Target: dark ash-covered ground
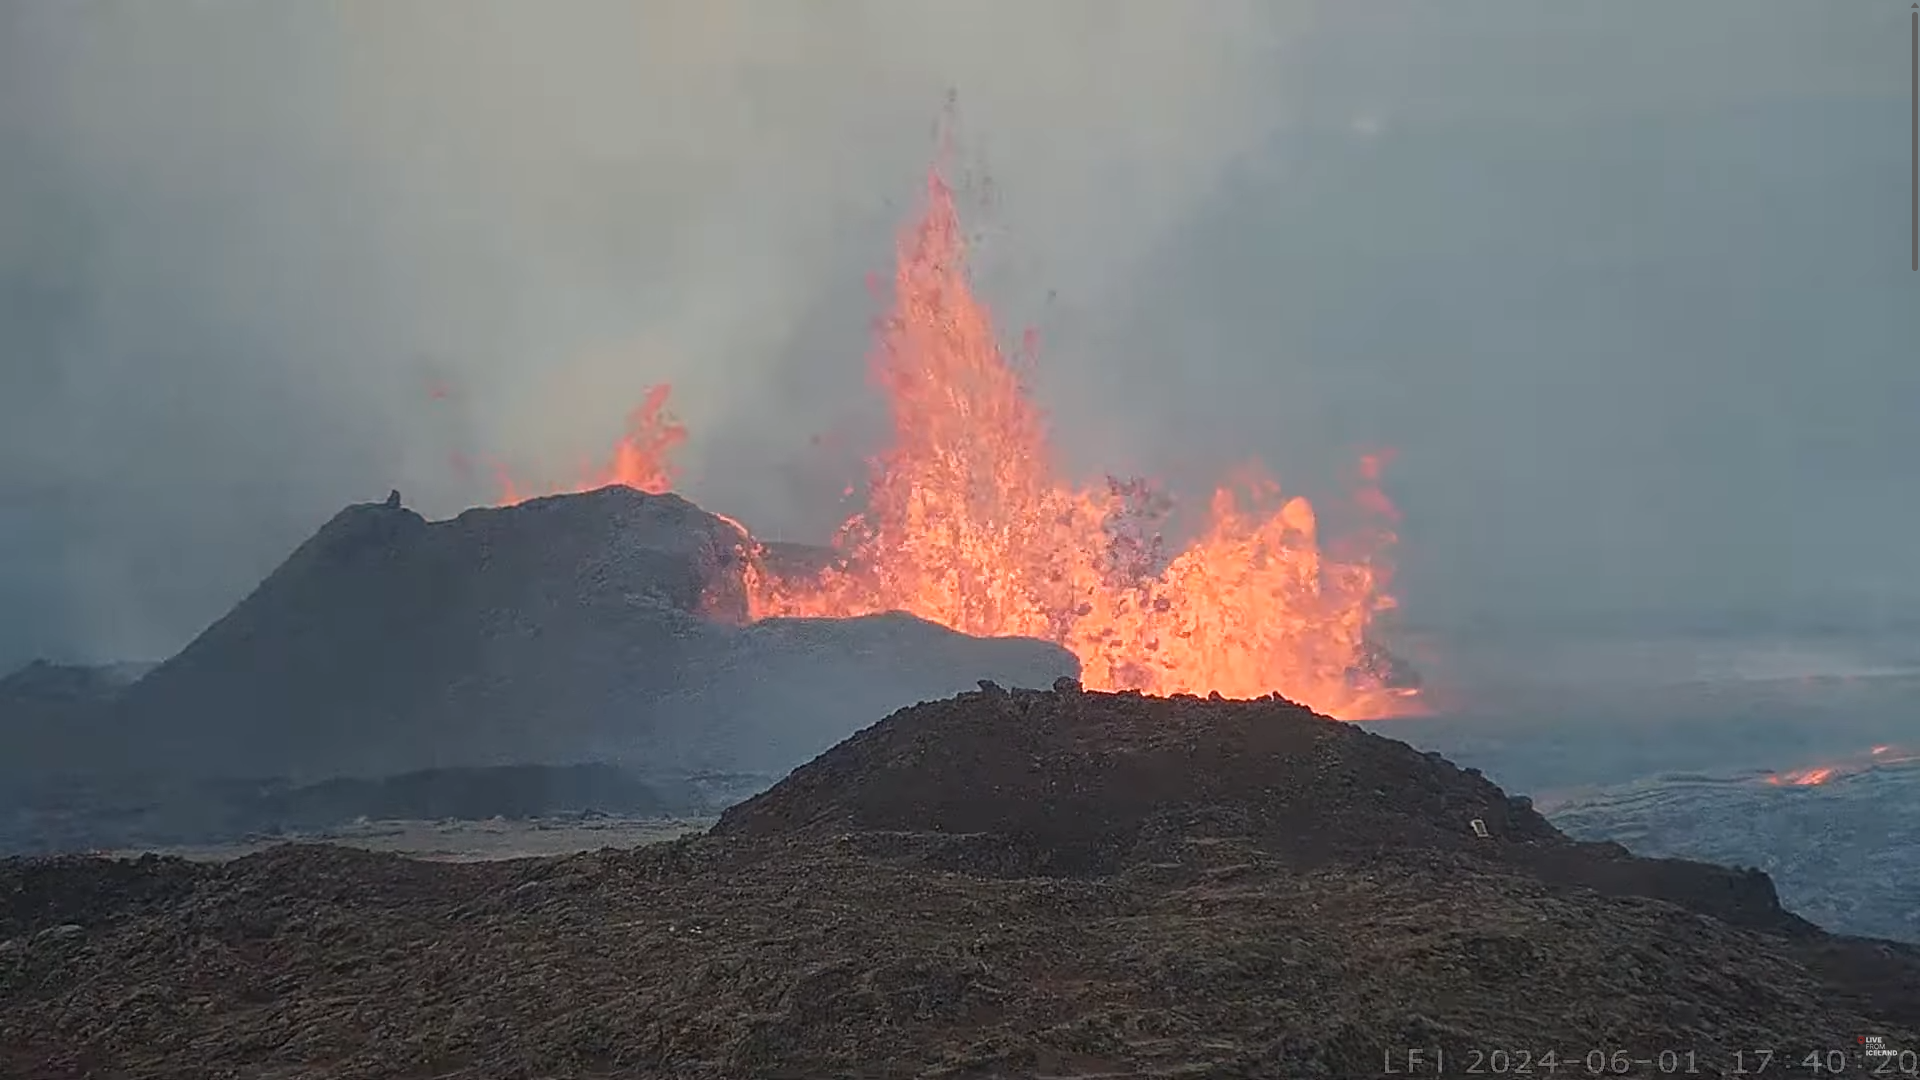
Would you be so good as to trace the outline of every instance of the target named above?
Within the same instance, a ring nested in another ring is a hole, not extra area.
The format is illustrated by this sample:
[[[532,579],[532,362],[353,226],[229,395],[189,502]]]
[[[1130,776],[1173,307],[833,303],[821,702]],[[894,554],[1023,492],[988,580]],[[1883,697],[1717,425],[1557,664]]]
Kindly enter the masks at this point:
[[[287,847],[223,864],[65,859],[0,863],[0,1074],[28,1076],[1226,1076],[1375,1075],[1395,1047],[1691,1049],[1703,1076],[1730,1073],[1734,1049],[1852,1047],[1863,1032],[1909,1047],[1920,1040],[1920,953],[1885,943],[1833,937],[1780,910],[1765,875],[1632,857],[1613,845],[1575,843],[1482,777],[1401,744],[1287,705],[989,689],[905,710],[839,745],[768,792],[726,813],[711,835],[652,847],[546,859],[447,865],[329,847]]]

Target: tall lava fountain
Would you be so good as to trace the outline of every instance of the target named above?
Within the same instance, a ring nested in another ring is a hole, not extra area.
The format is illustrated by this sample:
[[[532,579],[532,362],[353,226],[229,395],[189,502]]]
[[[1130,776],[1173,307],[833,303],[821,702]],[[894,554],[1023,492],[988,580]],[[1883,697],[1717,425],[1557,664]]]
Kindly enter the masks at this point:
[[[989,314],[971,288],[954,194],[937,166],[929,175],[924,212],[898,243],[892,310],[880,325],[872,371],[891,408],[892,442],[872,461],[866,508],[840,528],[835,565],[813,575],[781,578],[762,567],[749,574],[750,611],[755,616],[845,617],[899,609],[968,634],[1030,636],[1057,642],[1079,656],[1088,688],[1255,697],[1275,692],[1333,717],[1368,718],[1411,712],[1410,692],[1389,687],[1368,634],[1377,615],[1393,606],[1384,559],[1397,515],[1378,487],[1379,460],[1365,459],[1360,504],[1379,522],[1338,559],[1322,547],[1314,508],[1303,498],[1282,498],[1276,484],[1254,471],[1214,492],[1209,523],[1189,546],[1168,558],[1158,530],[1171,503],[1142,481],[1112,481],[1081,489],[1058,480],[1043,418],[998,342]],[[668,457],[686,433],[663,413],[666,389],[660,386],[637,411],[612,463],[589,479],[660,491],[673,474]]]

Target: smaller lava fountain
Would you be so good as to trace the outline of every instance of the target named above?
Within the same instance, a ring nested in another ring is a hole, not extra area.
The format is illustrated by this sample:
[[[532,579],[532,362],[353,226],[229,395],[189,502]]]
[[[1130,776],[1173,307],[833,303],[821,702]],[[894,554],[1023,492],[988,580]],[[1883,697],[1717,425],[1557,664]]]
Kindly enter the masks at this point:
[[[653,495],[670,491],[679,473],[672,456],[688,437],[688,430],[666,410],[670,387],[660,383],[648,389],[641,404],[629,414],[626,433],[617,443],[611,459],[602,467],[584,469],[575,486],[543,490],[540,494],[578,493],[621,484]],[[523,493],[503,468],[495,469],[501,488],[500,505],[515,505],[534,496]]]

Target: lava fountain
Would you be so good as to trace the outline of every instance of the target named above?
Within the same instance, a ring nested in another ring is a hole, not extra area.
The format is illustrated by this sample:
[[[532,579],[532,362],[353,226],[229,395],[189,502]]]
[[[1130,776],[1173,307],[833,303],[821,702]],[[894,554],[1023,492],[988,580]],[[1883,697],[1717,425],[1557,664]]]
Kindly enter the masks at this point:
[[[1353,558],[1335,560],[1320,548],[1315,511],[1304,498],[1281,499],[1276,484],[1254,473],[1214,493],[1210,523],[1186,550],[1165,559],[1157,529],[1168,503],[1138,480],[1077,489],[1056,479],[1043,416],[999,346],[991,319],[968,281],[965,245],[952,191],[936,168],[928,178],[925,211],[897,247],[893,308],[880,325],[872,372],[892,411],[892,442],[872,463],[865,510],[847,522],[835,540],[842,562],[814,576],[797,579],[760,578],[753,592],[754,615],[848,616],[899,609],[968,634],[1030,636],[1058,642],[1080,658],[1088,688],[1251,697],[1277,692],[1332,716],[1379,716],[1408,711],[1407,694],[1387,687],[1367,635],[1376,615],[1392,606],[1382,554],[1391,540],[1392,507],[1377,487],[1378,459],[1365,462],[1362,501],[1383,522]]]
[[[1057,479],[1043,415],[998,343],[989,312],[972,290],[954,194],[937,166],[929,174],[924,212],[897,244],[893,308],[880,323],[871,371],[891,410],[892,443],[871,461],[866,506],[837,532],[835,564],[814,575],[780,577],[761,565],[748,572],[751,616],[848,617],[899,609],[970,635],[1035,637],[1059,643],[1079,657],[1088,689],[1258,697],[1275,692],[1330,716],[1355,720],[1418,712],[1412,690],[1392,687],[1369,634],[1377,615],[1393,607],[1385,558],[1398,516],[1378,486],[1380,459],[1363,459],[1359,505],[1376,523],[1337,556],[1322,545],[1315,508],[1253,469],[1213,493],[1209,523],[1185,549],[1168,555],[1160,531],[1171,501],[1145,482],[1113,480],[1080,488]],[[668,460],[685,430],[664,420],[665,388],[657,388],[636,416],[615,462],[594,479],[658,491],[673,477]]]

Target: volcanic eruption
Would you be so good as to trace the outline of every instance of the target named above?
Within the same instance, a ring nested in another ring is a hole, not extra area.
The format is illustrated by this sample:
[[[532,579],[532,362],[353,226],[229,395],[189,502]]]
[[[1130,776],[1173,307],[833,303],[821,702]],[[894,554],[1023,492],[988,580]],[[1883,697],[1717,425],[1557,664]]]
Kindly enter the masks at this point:
[[[1147,481],[1111,478],[1084,488],[1059,480],[1043,416],[996,336],[988,310],[973,292],[954,193],[937,162],[928,174],[923,211],[897,243],[893,306],[879,324],[871,372],[891,411],[891,443],[872,460],[865,507],[837,531],[833,564],[815,573],[781,573],[750,557],[747,588],[751,616],[846,617],[898,609],[973,636],[1029,636],[1058,643],[1079,657],[1088,689],[1253,698],[1276,692],[1326,715],[1351,720],[1416,712],[1413,690],[1395,685],[1369,633],[1380,613],[1393,607],[1386,554],[1398,514],[1378,486],[1382,458],[1363,458],[1358,507],[1373,524],[1335,550],[1323,544],[1315,508],[1253,468],[1213,492],[1209,521],[1183,550],[1170,552],[1161,533],[1172,501]],[[666,491],[675,475],[670,456],[688,434],[666,411],[668,387],[660,385],[635,410],[611,460],[568,491],[621,483],[651,492]],[[506,502],[525,497],[503,476]]]

